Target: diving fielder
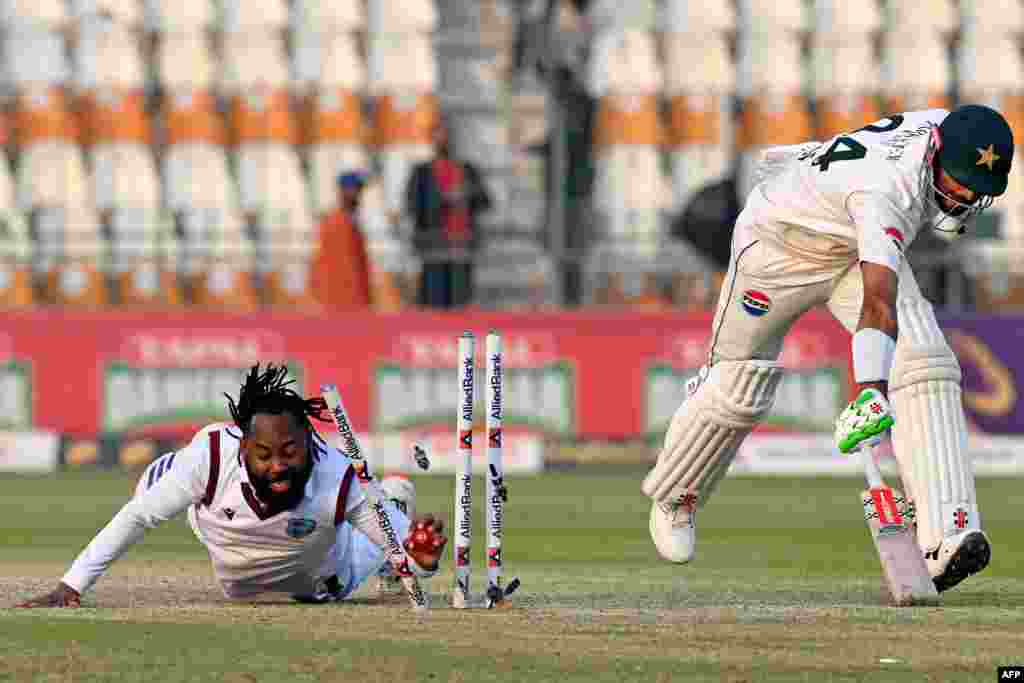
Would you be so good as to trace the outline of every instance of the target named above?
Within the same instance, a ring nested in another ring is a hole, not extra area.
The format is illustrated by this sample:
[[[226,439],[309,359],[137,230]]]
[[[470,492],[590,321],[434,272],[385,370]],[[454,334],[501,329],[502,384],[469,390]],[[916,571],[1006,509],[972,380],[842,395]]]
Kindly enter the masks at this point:
[[[258,364],[251,369],[236,401],[227,397],[234,424],[213,424],[199,431],[186,448],[157,459],[143,472],[133,497],[79,555],[53,592],[21,603],[22,607],[78,607],[82,596],[119,556],[142,537],[145,531],[185,511],[195,534],[208,550],[218,582],[227,598],[242,599],[261,593],[285,593],[302,602],[326,602],[346,598],[371,575],[386,576],[385,535],[368,504],[347,457],[320,439],[309,418],[329,420],[322,398],[304,399],[289,387],[285,368],[271,365],[261,372]],[[410,557],[410,567],[420,578],[434,575],[446,543],[442,522],[427,514],[413,524],[393,501],[384,503],[390,518]],[[411,506],[415,491],[401,493],[403,505]]]
[[[656,464],[644,480],[641,490],[653,500],[649,529],[660,555],[681,564],[695,557],[695,511],[707,502],[744,439],[770,409],[782,372],[778,359],[784,338],[795,321],[811,308],[823,303],[851,334],[854,377],[859,395],[838,417],[835,434],[838,448],[846,454],[875,441],[891,426],[893,446],[905,488],[916,505],[917,538],[938,591],[949,589],[988,565],[991,547],[981,527],[972,468],[966,453],[966,425],[961,400],[961,370],[903,255],[921,228],[957,235],[965,232],[968,222],[1006,191],[1014,148],[1011,130],[1001,114],[987,106],[967,105],[950,112],[940,109],[896,114],[828,141],[770,149],[764,154],[758,179],[735,226],[730,265],[714,319],[707,365],[688,384],[686,398],[673,417]]]

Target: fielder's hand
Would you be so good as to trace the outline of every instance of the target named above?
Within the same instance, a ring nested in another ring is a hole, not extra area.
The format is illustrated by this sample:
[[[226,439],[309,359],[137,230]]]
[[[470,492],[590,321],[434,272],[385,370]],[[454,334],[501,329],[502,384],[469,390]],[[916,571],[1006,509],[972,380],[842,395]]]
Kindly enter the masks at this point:
[[[840,452],[847,454],[858,450],[861,446],[878,444],[882,434],[893,426],[894,422],[890,405],[881,393],[874,389],[864,389],[857,398],[844,409],[836,421],[835,438]]]
[[[430,514],[417,517],[410,529],[409,535],[403,545],[406,551],[415,562],[423,569],[429,571],[436,570],[448,540],[443,534],[444,523]]]
[[[19,608],[37,608],[41,607],[46,608],[77,608],[81,606],[81,595],[75,590],[63,583],[59,583],[56,589],[49,593],[25,601],[16,605]]]

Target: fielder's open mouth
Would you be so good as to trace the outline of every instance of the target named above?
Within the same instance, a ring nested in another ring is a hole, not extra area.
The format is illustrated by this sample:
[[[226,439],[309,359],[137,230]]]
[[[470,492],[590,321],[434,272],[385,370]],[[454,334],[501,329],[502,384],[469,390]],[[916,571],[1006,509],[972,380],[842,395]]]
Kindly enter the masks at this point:
[[[291,482],[288,478],[284,480],[276,481],[271,483],[270,486],[271,490],[275,493],[284,493],[290,490]]]

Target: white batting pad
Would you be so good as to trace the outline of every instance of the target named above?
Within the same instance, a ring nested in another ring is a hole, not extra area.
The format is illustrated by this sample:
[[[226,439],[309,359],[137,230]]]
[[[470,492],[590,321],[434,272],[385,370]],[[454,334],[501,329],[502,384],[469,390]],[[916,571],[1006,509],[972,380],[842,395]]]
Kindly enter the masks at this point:
[[[918,543],[925,552],[935,550],[944,538],[960,533],[967,529],[980,529],[980,519],[976,500],[973,470],[966,451],[967,427],[962,405],[960,368],[938,325],[931,305],[922,298],[901,299],[898,305],[899,336],[890,377],[889,397],[895,413],[895,424],[892,430],[893,449],[909,492],[917,505]]]
[[[674,415],[657,463],[642,483],[643,493],[655,500],[674,500],[684,495],[695,494],[699,505],[703,505],[731,463],[742,440],[770,409],[783,371],[776,362],[752,361],[721,361],[712,366],[703,381],[697,380],[695,387]]]

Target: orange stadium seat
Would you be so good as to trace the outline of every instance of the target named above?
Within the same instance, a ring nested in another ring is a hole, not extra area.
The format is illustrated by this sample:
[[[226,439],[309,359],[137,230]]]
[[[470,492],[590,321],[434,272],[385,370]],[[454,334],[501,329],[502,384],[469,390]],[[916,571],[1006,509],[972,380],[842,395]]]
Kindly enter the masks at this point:
[[[123,89],[115,87],[99,87],[84,95],[81,103],[83,115],[83,144],[90,145],[108,143],[134,143],[146,145],[152,143],[152,132],[146,106],[144,90],[140,89]]]
[[[658,101],[656,95],[623,95],[609,94],[600,98],[598,105],[594,126],[594,145],[599,148],[617,145],[645,145],[656,146],[664,143],[664,136],[659,114]]]
[[[79,122],[70,105],[66,91],[62,86],[53,85],[26,89],[19,93],[15,99],[14,128],[14,143],[22,149],[40,142],[61,141],[72,143],[78,141],[80,134]]]
[[[795,144],[813,138],[813,130],[808,103],[804,97],[798,94],[771,94],[752,95],[744,100],[737,140],[740,149],[745,149],[766,146]]]
[[[880,100],[878,96],[879,68],[876,62],[870,36],[861,34],[862,40],[848,43],[839,41],[847,37],[829,34],[821,37],[812,51],[812,61],[817,109],[815,139],[825,140],[839,133],[854,130],[881,117]]]
[[[109,298],[105,270],[105,244],[93,203],[84,160],[78,146],[66,140],[51,139],[37,141],[21,151],[17,177],[17,204],[30,215],[30,224],[41,257],[38,263],[45,280],[45,297],[49,301],[71,305],[96,306],[106,304]]]
[[[191,259],[188,268],[193,303],[200,307],[238,311],[250,311],[258,307],[259,299],[254,278],[256,268],[253,244],[245,233],[242,222],[237,215],[221,211],[215,225],[193,226],[208,229],[199,246],[200,255]],[[197,236],[193,235],[186,238],[195,243]],[[193,214],[187,220],[193,220],[197,214]]]
[[[723,143],[722,124],[722,106],[720,94],[715,93],[706,94],[679,94],[671,97],[669,104],[668,142],[670,146],[676,148],[694,145],[718,145]]]
[[[257,86],[245,92],[233,95],[231,99],[230,118],[231,143],[237,145],[253,142],[273,141],[288,144],[298,144],[298,130],[296,118],[293,111],[292,96],[286,89],[263,86]]]
[[[376,97],[374,101],[374,141],[377,146],[382,147],[397,145],[416,145],[427,144],[431,142],[433,128],[439,117],[438,97],[430,93],[411,93],[387,94]]]
[[[167,145],[176,145],[194,143],[203,143],[220,146],[227,143],[227,132],[218,108],[216,97],[209,90],[182,90],[169,92],[163,99],[163,142]]]
[[[97,307],[106,305],[110,300],[105,267],[105,245],[101,236],[97,217],[91,207],[67,205],[56,207],[41,207],[32,213],[33,230],[39,237],[38,247],[42,257],[40,261],[45,280],[44,295],[47,301],[62,305],[86,307]]]
[[[308,132],[308,144],[341,144],[360,145],[365,143],[367,136],[362,109],[362,102],[357,93],[343,88],[323,87],[311,96],[307,107],[309,119]]]

